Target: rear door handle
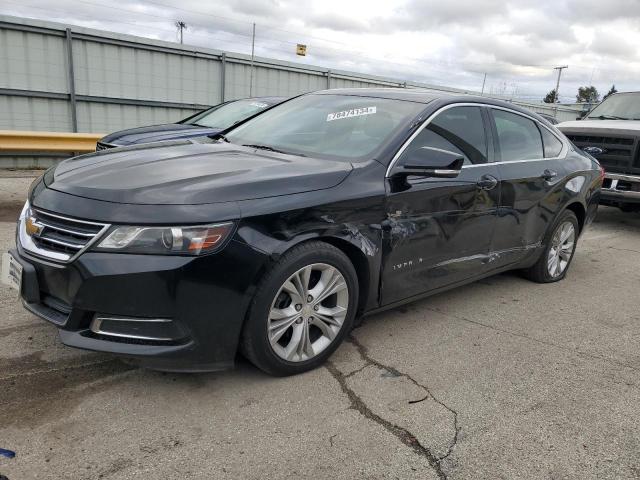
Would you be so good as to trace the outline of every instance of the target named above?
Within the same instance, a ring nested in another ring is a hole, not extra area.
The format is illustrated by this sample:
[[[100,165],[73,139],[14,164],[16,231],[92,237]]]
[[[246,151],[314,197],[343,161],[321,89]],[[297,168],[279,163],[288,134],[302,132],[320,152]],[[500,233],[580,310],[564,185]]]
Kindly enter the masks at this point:
[[[477,182],[478,189],[487,190],[491,190],[495,188],[498,184],[498,179],[491,175],[487,174],[481,177]]]
[[[549,181],[558,176],[558,173],[555,171],[549,169],[545,169],[541,176],[541,178],[547,181]]]

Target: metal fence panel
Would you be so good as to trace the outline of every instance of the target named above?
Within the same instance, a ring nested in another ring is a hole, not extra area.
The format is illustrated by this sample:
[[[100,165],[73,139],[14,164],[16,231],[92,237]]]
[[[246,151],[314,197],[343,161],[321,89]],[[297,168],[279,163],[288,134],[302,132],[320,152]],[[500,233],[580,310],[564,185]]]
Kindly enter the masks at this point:
[[[0,95],[0,130],[51,131],[69,132],[72,128],[70,120],[70,106],[67,100],[60,99],[34,98],[23,96]]]
[[[67,74],[64,41],[63,36],[49,35],[44,35],[40,33],[5,29],[0,28],[0,87],[55,92],[67,92]]]
[[[128,105],[88,102],[78,102],[78,122],[82,126],[81,131],[88,133],[108,133],[123,129],[146,125],[151,125],[176,122],[196,112],[197,110]]]
[[[80,39],[73,42],[74,65],[77,94],[106,97],[143,99],[169,102],[215,104],[220,102],[220,61],[142,49],[129,46],[106,44],[91,40]]]
[[[331,88],[376,87],[419,87],[466,94],[463,90],[337,70],[331,71],[318,67],[256,57],[252,74],[250,56],[142,38],[55,23],[0,15],[0,129],[95,132],[109,132],[137,126],[173,122],[219,101],[255,96],[292,96],[306,92]],[[22,165],[40,157],[34,156],[9,157],[5,152],[0,159],[0,167]],[[554,106],[513,102],[540,113],[554,113]],[[574,119],[578,112],[560,107],[556,116],[561,121]],[[48,155],[35,163],[42,166],[59,158]]]

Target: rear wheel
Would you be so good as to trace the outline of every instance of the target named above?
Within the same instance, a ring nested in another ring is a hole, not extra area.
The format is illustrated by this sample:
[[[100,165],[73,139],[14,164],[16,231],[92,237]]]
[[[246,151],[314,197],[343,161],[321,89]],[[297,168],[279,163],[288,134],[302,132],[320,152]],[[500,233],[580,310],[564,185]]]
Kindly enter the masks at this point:
[[[263,278],[252,303],[244,329],[241,348],[243,353],[254,365],[268,373],[276,375],[290,375],[310,370],[322,364],[339,345],[352,326],[358,300],[358,285],[356,272],[348,257],[336,247],[320,242],[310,242],[297,247],[285,254]]]
[[[579,228],[577,218],[573,212],[567,210],[561,213],[548,233],[545,239],[545,247],[542,254],[536,263],[530,268],[524,271],[526,277],[534,281],[541,283],[547,283],[559,281],[565,277],[573,258],[577,242]]]

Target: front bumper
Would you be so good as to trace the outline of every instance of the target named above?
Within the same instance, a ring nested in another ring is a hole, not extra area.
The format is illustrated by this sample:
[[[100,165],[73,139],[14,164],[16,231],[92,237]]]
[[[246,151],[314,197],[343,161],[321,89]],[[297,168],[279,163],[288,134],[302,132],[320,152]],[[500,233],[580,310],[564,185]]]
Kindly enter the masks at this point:
[[[612,173],[606,173],[600,197],[600,203],[605,205],[618,206],[624,204],[640,204],[640,176],[616,174]]]
[[[53,263],[34,257],[20,248],[11,252],[23,266],[22,299],[26,309],[57,326],[63,344],[79,348],[116,354],[144,367],[170,371],[208,371],[228,368],[233,365],[244,318],[254,287],[254,281],[266,261],[264,254],[237,240],[231,240],[221,252],[211,255],[192,257],[85,252],[70,264]]]

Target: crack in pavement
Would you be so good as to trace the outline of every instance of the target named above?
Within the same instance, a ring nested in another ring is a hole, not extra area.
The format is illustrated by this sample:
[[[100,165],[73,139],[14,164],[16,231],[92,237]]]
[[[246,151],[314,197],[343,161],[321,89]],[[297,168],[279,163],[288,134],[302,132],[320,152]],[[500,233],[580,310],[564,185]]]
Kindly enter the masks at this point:
[[[452,408],[439,399],[432,393],[428,387],[420,383],[407,373],[401,372],[394,367],[386,365],[372,358],[369,353],[367,348],[363,345],[352,334],[348,337],[348,341],[354,345],[361,357],[368,365],[372,365],[382,370],[385,370],[397,377],[402,377],[407,379],[419,388],[423,389],[426,393],[425,397],[419,400],[409,401],[409,403],[418,403],[430,398],[435,402],[451,413],[453,417],[453,423],[454,433],[453,438],[449,445],[446,453],[442,457],[437,457],[439,462],[447,458],[452,452],[457,443],[460,430],[458,423],[458,413]]]
[[[429,464],[440,479],[446,480],[448,476],[441,470],[440,460],[430,450],[423,446],[411,432],[399,426],[394,424],[374,413],[366,404],[347,384],[347,378],[330,362],[326,362],[325,367],[339,384],[342,390],[347,396],[351,403],[351,408],[357,411],[366,418],[373,421],[398,438],[404,444],[409,447],[418,454],[426,458]]]
[[[380,425],[395,436],[404,444],[411,448],[418,454],[426,458],[429,464],[440,479],[448,479],[447,475],[442,468],[442,461],[449,457],[457,444],[460,430],[458,423],[458,413],[432,394],[430,390],[408,374],[401,372],[394,367],[383,364],[371,357],[366,347],[359,342],[351,333],[347,340],[355,346],[365,365],[344,375],[333,363],[329,362],[324,366],[339,384],[342,390],[347,396],[351,403],[350,408],[354,409],[366,418]],[[347,383],[347,379],[370,366],[374,366],[380,370],[384,370],[396,377],[403,377],[426,392],[425,398],[407,402],[411,404],[418,403],[430,398],[451,413],[453,417],[454,434],[445,454],[441,456],[437,456],[428,448],[422,445],[416,437],[410,431],[383,418],[372,411],[368,406]]]
[[[521,333],[516,332],[490,325],[474,320],[437,309],[424,307],[427,310],[459,320],[493,330],[529,340],[543,345],[552,347],[564,351],[570,352],[581,356],[599,360],[621,367],[627,368],[636,371],[640,371],[640,368],[630,364],[613,359],[604,356],[586,352],[577,349],[543,340]]]

